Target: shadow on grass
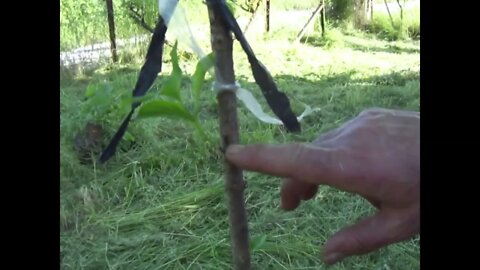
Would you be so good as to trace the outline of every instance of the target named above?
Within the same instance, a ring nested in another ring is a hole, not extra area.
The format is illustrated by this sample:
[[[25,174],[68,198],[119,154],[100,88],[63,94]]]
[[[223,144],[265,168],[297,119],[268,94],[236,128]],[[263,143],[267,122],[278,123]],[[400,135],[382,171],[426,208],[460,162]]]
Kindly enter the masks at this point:
[[[305,118],[304,123],[312,129],[318,130],[323,125],[331,125],[337,121],[348,119],[367,107],[410,108],[414,109],[418,107],[416,103],[419,95],[418,83],[420,76],[419,72],[413,71],[398,71],[385,74],[359,78],[355,69],[343,72],[331,75],[306,74],[302,77],[287,75],[278,75],[273,78],[281,91],[286,93],[291,102],[292,108],[298,116],[302,113],[305,104],[314,107],[319,107],[323,109],[319,114],[314,113],[312,117]],[[90,81],[101,82],[105,80],[110,81],[116,77],[129,76],[134,79],[127,81],[129,89],[123,89],[127,95],[134,87],[139,68],[127,67],[104,69],[103,73],[87,72],[84,78],[74,79],[74,83],[84,85],[82,92]],[[218,117],[218,110],[214,95],[210,90],[212,80],[208,79],[204,85],[203,92],[201,97],[202,109],[199,116],[202,121],[207,121]],[[261,91],[251,76],[238,76],[237,78],[243,87],[250,89],[262,106],[265,112],[273,116],[273,113],[267,104]],[[103,122],[108,131],[104,140],[108,141],[120,124],[120,120],[125,117],[114,111],[115,117],[97,116],[103,119],[109,119]],[[163,83],[165,76],[159,76],[150,92],[157,92]],[[247,118],[257,121],[246,109],[243,104],[239,104],[239,108]],[[189,76],[185,75],[183,79],[187,87],[189,83]],[[248,126],[259,126],[254,122],[248,122]],[[75,124],[69,128],[78,129],[80,125]],[[174,136],[178,132],[174,132],[168,136]],[[131,147],[127,147],[123,154]]]
[[[354,42],[348,41],[344,41],[344,42],[348,47],[353,49],[356,50],[364,52],[376,52],[399,53],[405,53],[409,54],[420,53],[420,49],[418,48],[409,48],[401,47],[396,45],[376,46],[368,46]]]
[[[348,40],[334,40],[322,37],[321,35],[312,35],[310,36],[301,38],[301,42],[315,47],[326,47],[326,48],[334,46],[336,42],[341,43],[345,46],[354,50],[365,52],[382,52],[398,54],[401,53],[405,53],[409,54],[420,53],[420,48],[413,48],[403,47],[395,45],[386,44],[385,46],[373,45],[367,45],[352,41]]]

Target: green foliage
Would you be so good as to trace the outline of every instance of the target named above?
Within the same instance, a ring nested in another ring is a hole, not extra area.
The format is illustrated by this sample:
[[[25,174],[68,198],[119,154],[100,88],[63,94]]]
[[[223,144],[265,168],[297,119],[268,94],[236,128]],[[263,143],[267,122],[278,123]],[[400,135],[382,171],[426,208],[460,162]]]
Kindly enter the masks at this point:
[[[60,46],[62,51],[73,49],[77,47],[84,46],[95,43],[108,41],[109,35],[105,1],[101,0],[60,0]],[[148,33],[132,16],[144,21],[144,23],[153,28],[158,18],[158,0],[113,0],[114,10],[114,17],[116,33],[117,38],[128,38]],[[208,18],[205,5],[201,1],[189,0],[181,3],[185,8],[187,18],[192,22],[208,22]]]
[[[237,11],[237,6],[235,2],[237,1],[234,0],[227,0],[226,2],[227,6],[234,16],[235,16],[235,15]]]
[[[133,11],[142,16],[146,24],[153,27],[158,18],[158,0],[121,0],[120,11],[123,14],[127,15],[128,19],[132,22],[131,17]]]
[[[420,9],[419,5],[409,9],[404,9],[403,16],[403,21],[400,20],[400,11],[396,11],[391,13],[393,20],[393,25],[387,13],[374,13],[373,22],[368,26],[368,30],[378,35],[382,38],[389,40],[399,40],[407,38],[416,39],[420,39]]]
[[[69,50],[78,47],[100,42],[108,41],[109,35],[105,1],[101,0],[80,0],[76,1],[70,0],[60,0],[60,46],[62,51]],[[145,29],[139,25],[137,21],[132,18],[132,9],[142,16],[145,23],[153,28],[158,18],[158,4],[157,0],[113,0],[114,19],[117,38],[128,38],[147,33]]]
[[[198,113],[200,109],[200,95],[206,73],[209,69],[213,67],[213,56],[210,54],[199,60],[196,65],[196,69],[191,79],[191,88],[194,106],[192,113],[187,109],[187,105],[185,101],[182,101],[181,95],[182,81],[182,72],[179,64],[177,47],[178,45],[178,40],[174,45],[170,53],[170,57],[172,64],[172,72],[165,82],[162,86],[159,94],[173,100],[172,101],[159,99],[155,100],[146,103],[141,106],[138,116],[141,118],[158,117],[163,117],[182,120],[187,122],[193,125],[202,137],[202,139],[205,139],[205,133],[201,125],[198,117]]]
[[[236,11],[236,7],[238,7],[247,12],[252,13],[255,9],[256,6],[259,1],[265,1],[263,0],[227,0],[226,2],[231,11],[235,14],[234,11]]]
[[[116,94],[111,83],[107,82],[91,82],[86,88],[84,92],[85,100],[82,112],[85,118],[94,120],[100,122],[117,119],[130,108],[130,104],[125,101],[132,100],[127,98],[126,93],[120,95]]]
[[[182,69],[181,104],[192,116],[198,115],[207,137],[214,139],[204,144],[192,139],[195,131],[185,124],[192,125],[190,120],[173,121],[164,116],[138,121],[128,129],[135,137],[137,145],[106,165],[81,165],[72,149],[72,138],[91,116],[110,123],[104,127],[109,136],[113,133],[133,101],[142,101],[144,106],[153,100],[180,103],[173,98],[160,94],[161,87],[171,75],[170,59],[165,59],[165,74],[159,74],[158,82],[145,98],[131,99],[131,90],[137,78],[140,64],[114,65],[78,75],[61,74],[60,101],[60,268],[65,269],[230,269],[232,264],[228,221],[224,190],[224,166],[222,156],[218,149],[218,129],[217,104],[211,94],[202,93],[204,80],[196,87],[193,78],[207,76],[193,59],[187,60],[179,56],[179,62]],[[411,40],[391,42],[369,38],[373,35],[343,36],[334,31],[324,39],[331,41],[321,48],[310,42],[294,44],[286,41],[284,32],[252,44],[256,52],[275,78],[278,87],[290,97],[295,112],[301,112],[303,103],[322,108],[320,112],[304,119],[300,136],[292,136],[277,126],[261,123],[239,103],[238,113],[242,144],[311,142],[320,134],[335,128],[365,108],[373,106],[411,110],[419,110],[419,43]],[[251,233],[252,263],[256,269],[419,269],[419,237],[395,244],[363,256],[353,256],[329,268],[320,261],[319,250],[331,235],[342,228],[374,213],[375,209],[359,197],[327,187],[321,187],[314,199],[302,203],[296,211],[279,211],[279,184],[274,176],[243,172],[248,183],[245,195],[248,208],[249,229]],[[256,86],[253,81],[246,57],[239,46],[234,46],[236,77],[245,88],[254,90]],[[196,97],[201,105],[197,115],[195,107]],[[190,90],[187,75],[193,73]],[[295,37],[297,28],[287,35]],[[167,47],[165,54],[168,58],[171,48]],[[260,103],[266,107],[264,99],[259,98]],[[261,97],[258,87],[254,94]],[[110,95],[108,102],[103,96]],[[125,140],[131,139],[127,133]]]
[[[163,79],[158,95],[151,91],[143,97],[138,97],[132,98],[130,92],[124,92],[120,94],[114,90],[111,83],[107,82],[92,82],[85,87],[84,94],[86,100],[82,110],[84,117],[102,122],[123,118],[130,109],[133,102],[143,102],[138,112],[138,119],[160,117],[180,120],[192,125],[203,139],[205,139],[205,132],[201,126],[199,118],[201,91],[203,87],[205,75],[209,69],[213,67],[213,55],[209,54],[197,62],[195,72],[191,78],[191,84],[192,100],[183,100],[181,96],[182,82],[182,71],[179,65],[179,60],[177,48],[179,43],[176,41],[170,53],[170,60],[172,64],[172,71],[170,75]],[[189,101],[193,103],[193,111],[187,109]]]
[[[192,85],[191,87],[194,100],[194,115],[198,115],[200,108],[200,96],[203,85],[206,72],[214,66],[214,61],[213,52],[203,58],[197,63],[195,71],[192,77]]]
[[[161,94],[174,99],[181,102],[181,97],[180,92],[182,77],[182,71],[179,66],[178,59],[178,54],[177,49],[178,41],[174,45],[172,50],[170,54],[172,65],[172,72],[165,82],[160,90],[160,94]]]
[[[76,1],[68,0],[60,0],[60,40],[61,50],[69,49],[79,45],[86,45],[90,43],[98,42],[103,40],[107,40],[108,36],[108,26],[106,16],[106,5],[104,1],[96,0],[80,0]]]
[[[328,7],[327,10],[327,16],[331,22],[338,25],[340,23],[347,21],[351,19],[354,13],[354,5],[356,0],[331,0],[327,2]]]
[[[172,101],[159,100],[155,100],[146,103],[140,108],[138,116],[141,118],[154,117],[165,117],[174,119],[178,119],[192,122],[193,124],[197,119],[191,114],[188,111],[181,103]]]

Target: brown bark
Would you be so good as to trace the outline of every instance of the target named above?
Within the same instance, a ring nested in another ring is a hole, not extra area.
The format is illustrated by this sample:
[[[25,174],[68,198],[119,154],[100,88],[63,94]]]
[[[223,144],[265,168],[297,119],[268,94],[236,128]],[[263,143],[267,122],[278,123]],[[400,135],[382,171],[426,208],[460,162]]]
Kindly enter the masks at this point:
[[[244,194],[245,184],[242,171],[237,167],[225,160],[226,180],[226,192],[228,196],[230,231],[234,269],[239,270],[246,270],[250,269],[249,239],[247,217],[245,207]],[[211,33],[211,41],[212,47],[215,57],[215,74],[217,85],[233,85],[235,81],[232,52],[233,44],[233,38],[225,23],[221,18],[216,9],[212,5],[208,5]],[[239,130],[237,116],[237,102],[235,93],[227,89],[220,89],[217,97],[219,108],[219,120],[222,149],[226,149],[231,144],[235,144],[239,143]]]
[[[106,0],[107,10],[107,16],[109,27],[109,34],[111,46],[111,51],[113,63],[118,61],[117,49],[116,44],[115,25],[114,22],[114,17],[113,4],[112,0]]]
[[[266,0],[266,16],[265,27],[265,31],[268,33],[270,29],[270,0]]]

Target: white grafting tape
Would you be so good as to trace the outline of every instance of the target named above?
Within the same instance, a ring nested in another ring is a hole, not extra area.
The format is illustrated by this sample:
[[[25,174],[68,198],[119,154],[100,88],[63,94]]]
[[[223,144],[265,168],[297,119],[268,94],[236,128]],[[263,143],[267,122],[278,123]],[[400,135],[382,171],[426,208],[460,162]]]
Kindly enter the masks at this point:
[[[216,81],[214,81],[212,85],[212,90],[217,94],[223,91],[228,91],[237,92],[237,90],[240,86],[241,85],[237,82],[236,82],[233,84],[223,84],[219,83]]]

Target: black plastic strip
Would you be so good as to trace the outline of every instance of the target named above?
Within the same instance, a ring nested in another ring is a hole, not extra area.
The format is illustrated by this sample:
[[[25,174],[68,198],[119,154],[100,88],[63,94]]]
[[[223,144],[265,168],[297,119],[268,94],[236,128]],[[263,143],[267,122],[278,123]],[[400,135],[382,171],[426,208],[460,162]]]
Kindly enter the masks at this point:
[[[157,77],[159,72],[161,72],[163,51],[167,27],[162,17],[160,15],[156,26],[148,50],[145,62],[141,69],[134,89],[132,93],[133,97],[143,97],[148,91]],[[128,125],[135,110],[140,104],[140,102],[134,102],[130,112],[124,120],[112,139],[111,140],[108,145],[103,151],[99,159],[100,162],[103,163],[110,159],[115,154],[117,146],[123,137],[128,127]]]
[[[218,8],[225,22],[229,25],[230,29],[234,34],[236,38],[247,55],[249,60],[254,78],[256,82],[259,86],[270,107],[277,117],[279,117],[288,131],[293,132],[301,132],[301,127],[296,117],[291,108],[288,97],[284,93],[279,91],[271,75],[264,65],[257,59],[253,51],[242,32],[235,18],[223,0],[218,0],[216,1],[209,1],[209,4],[212,4],[214,8]]]

